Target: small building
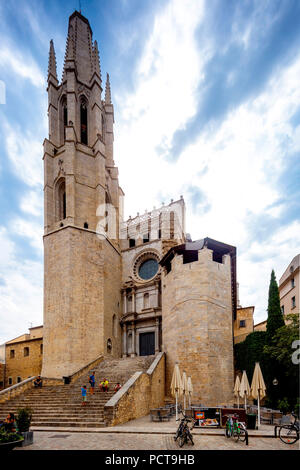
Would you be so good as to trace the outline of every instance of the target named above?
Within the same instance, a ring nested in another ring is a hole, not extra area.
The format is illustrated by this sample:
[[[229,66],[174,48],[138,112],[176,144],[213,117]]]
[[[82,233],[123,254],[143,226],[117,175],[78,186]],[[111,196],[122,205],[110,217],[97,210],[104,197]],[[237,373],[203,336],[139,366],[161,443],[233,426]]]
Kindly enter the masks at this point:
[[[266,328],[267,320],[265,320],[255,325],[254,326],[254,331],[266,331]]]
[[[254,324],[253,317],[255,306],[251,306],[247,307],[238,307],[237,310],[236,318],[234,322],[234,344],[241,342],[245,340],[248,334],[252,333],[254,330]]]
[[[281,310],[284,316],[293,313],[299,314],[300,310],[299,308],[300,298],[300,254],[297,254],[290,263],[281,277],[279,281],[279,290],[280,302]]]
[[[39,326],[35,327],[29,328],[29,334],[24,334],[5,343],[5,363],[4,388],[14,385],[24,380],[29,377],[39,375],[41,374],[43,351],[43,326]]]

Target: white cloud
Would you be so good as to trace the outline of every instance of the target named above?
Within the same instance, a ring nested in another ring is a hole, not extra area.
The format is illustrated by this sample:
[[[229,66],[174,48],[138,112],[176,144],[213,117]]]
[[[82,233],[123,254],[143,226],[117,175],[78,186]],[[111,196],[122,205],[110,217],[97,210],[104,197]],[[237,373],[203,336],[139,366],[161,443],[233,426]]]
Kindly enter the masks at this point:
[[[9,124],[7,120],[3,120],[3,126],[5,130],[5,145],[8,156],[13,166],[14,171],[17,177],[24,181],[28,186],[35,187],[43,184],[43,173],[42,158],[43,152],[42,143],[42,139],[16,127],[14,128]]]
[[[200,46],[195,42],[194,33],[203,20],[203,10],[195,8],[200,2],[190,2],[188,9],[184,3],[173,1],[156,19],[151,36],[146,43],[143,55],[137,68],[135,89],[129,96],[117,97],[116,105],[123,110],[120,122],[116,123],[115,137],[116,143],[115,153],[120,171],[120,182],[126,194],[125,203],[126,215],[134,215],[162,202],[158,198],[186,196],[187,208],[187,229],[194,239],[207,236],[238,246],[238,268],[241,294],[240,299],[243,305],[252,304],[256,305],[256,316],[259,320],[265,315],[269,279],[272,267],[281,275],[300,245],[300,231],[296,235],[291,223],[286,229],[288,234],[294,233],[294,243],[281,242],[278,232],[271,239],[259,241],[262,253],[273,252],[263,263],[254,263],[245,254],[246,248],[250,255],[256,248],[249,227],[250,216],[262,216],[266,214],[277,219],[286,210],[283,204],[273,207],[282,196],[276,183],[285,165],[286,152],[300,150],[300,130],[292,127],[289,120],[300,104],[300,89],[298,84],[300,71],[300,56],[294,58],[293,64],[274,73],[263,91],[254,99],[249,99],[233,110],[215,130],[203,130],[192,144],[186,146],[176,162],[169,162],[161,157],[161,149],[169,150],[175,131],[184,127],[196,111],[197,103],[196,95],[197,87],[206,79],[203,74],[205,62],[212,52],[210,38]],[[193,214],[189,190],[191,186],[198,187],[206,197],[207,213]],[[288,137],[288,147],[282,145]]]
[[[45,88],[45,78],[42,73],[40,69],[34,60],[30,55],[28,51],[23,55],[19,52],[19,48],[13,44],[6,44],[2,42],[0,52],[0,65],[6,72],[8,71],[15,75],[19,76],[23,79],[27,79],[36,87]]]
[[[43,197],[42,190],[38,191],[31,190],[25,194],[22,199],[20,204],[21,210],[25,212],[26,213],[36,216],[41,216],[43,213]]]
[[[35,223],[30,220],[27,220],[19,218],[12,222],[11,227],[12,232],[15,235],[26,239],[27,238],[31,246],[36,250],[39,255],[41,255],[43,251],[43,231],[42,227],[40,223]]]
[[[16,254],[16,248],[6,228],[0,227],[0,244],[1,248],[0,269],[0,344],[13,338],[11,333],[15,337],[26,332],[31,321],[36,326],[42,323],[43,301],[42,289],[43,271],[42,263],[26,260],[19,260]]]
[[[117,96],[117,108],[122,111],[121,122],[116,123],[116,148],[115,152],[118,156],[121,178],[128,183],[124,188],[128,205],[135,207],[136,194],[139,194],[139,202],[147,207],[147,202],[155,197],[158,188],[162,188],[167,185],[161,183],[163,172],[169,170],[170,166],[163,162],[157,155],[156,149],[158,145],[163,149],[168,150],[173,136],[177,129],[183,127],[188,119],[193,116],[196,110],[195,91],[199,81],[203,79],[202,70],[205,54],[199,55],[194,35],[197,27],[203,18],[203,2],[189,0],[185,2],[174,0],[156,17],[151,35],[146,43],[143,55],[135,73],[136,85],[134,93],[126,96]],[[154,183],[151,190],[145,192],[145,183],[142,178],[136,179],[135,175],[144,173],[146,167],[148,184]],[[130,187],[134,179],[135,195],[126,190]]]

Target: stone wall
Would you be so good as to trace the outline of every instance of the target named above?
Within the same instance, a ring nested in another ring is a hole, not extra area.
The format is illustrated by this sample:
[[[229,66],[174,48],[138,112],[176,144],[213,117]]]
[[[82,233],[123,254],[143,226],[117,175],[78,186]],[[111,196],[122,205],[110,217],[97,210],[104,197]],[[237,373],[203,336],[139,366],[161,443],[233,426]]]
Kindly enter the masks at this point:
[[[4,387],[4,376],[5,364],[0,362],[0,389],[1,391]]]
[[[111,323],[113,314],[118,312],[119,293],[120,271],[120,256],[107,240],[101,240],[93,231],[67,226],[44,237],[45,262],[44,297],[44,355],[42,375],[46,377],[59,378],[70,375],[99,356],[107,353],[106,347],[107,337],[111,337]],[[106,291],[106,302],[103,298]]]
[[[149,414],[150,409],[164,405],[165,362],[165,354],[160,352],[146,373],[140,371],[135,373],[111,399],[106,404],[104,408],[104,418],[107,424],[112,426],[126,422]]]
[[[183,264],[183,257],[178,255],[173,258],[171,270],[168,274],[162,273],[162,318],[163,350],[166,354],[166,396],[170,396],[170,387],[174,366],[177,361],[182,375],[185,369],[187,376],[191,376],[194,392],[192,401],[211,406],[231,403],[233,399],[234,375],[233,352],[233,325],[231,295],[231,288],[230,255],[223,256],[223,263],[213,262],[211,250],[204,248],[198,251],[198,261]]]

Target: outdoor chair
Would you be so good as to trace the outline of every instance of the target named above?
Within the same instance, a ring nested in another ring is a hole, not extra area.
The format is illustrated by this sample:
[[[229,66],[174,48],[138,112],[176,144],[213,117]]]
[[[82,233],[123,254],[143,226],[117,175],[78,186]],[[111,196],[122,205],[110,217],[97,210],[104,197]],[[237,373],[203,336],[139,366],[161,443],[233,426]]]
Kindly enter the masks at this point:
[[[272,424],[275,425],[279,425],[281,424],[282,416],[283,416],[281,412],[273,412],[272,415]]]
[[[269,412],[262,411],[260,414],[260,418],[261,424],[272,424],[272,414]]]
[[[170,413],[168,409],[163,408],[159,410],[158,409],[160,421],[166,420],[169,421],[170,419]]]
[[[291,424],[291,417],[287,415],[283,415],[280,421],[280,425],[284,425]]]
[[[151,421],[160,421],[160,416],[159,411],[161,411],[157,409],[153,409],[151,410],[150,411],[150,415]]]

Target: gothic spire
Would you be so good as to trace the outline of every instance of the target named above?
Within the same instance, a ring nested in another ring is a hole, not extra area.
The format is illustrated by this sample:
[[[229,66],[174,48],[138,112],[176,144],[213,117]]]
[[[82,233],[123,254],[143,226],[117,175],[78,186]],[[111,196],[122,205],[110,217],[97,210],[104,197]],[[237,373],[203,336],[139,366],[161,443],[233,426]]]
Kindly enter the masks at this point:
[[[109,74],[107,73],[106,85],[105,90],[105,104],[111,104],[111,89],[110,85]]]
[[[49,55],[48,70],[48,81],[51,74],[55,80],[57,80],[57,76],[56,59],[53,41],[51,38],[50,43]]]
[[[88,20],[76,10],[69,18],[68,34],[67,39],[64,68],[63,77],[63,82],[66,76],[66,68],[75,67],[78,80],[85,84],[89,84],[93,71],[97,66],[95,58],[96,54],[93,47],[92,32]],[[99,55],[97,58],[99,62]],[[100,64],[99,69],[100,71]]]
[[[94,41],[93,54],[93,72],[97,74],[99,77],[101,82],[101,71],[99,55],[98,45],[96,40]]]

